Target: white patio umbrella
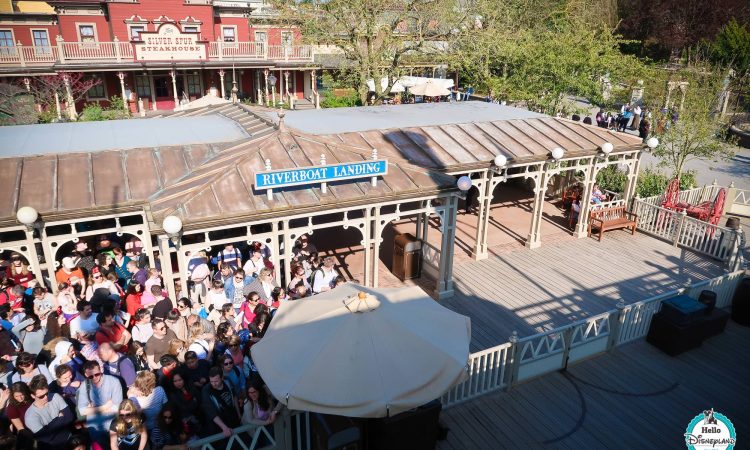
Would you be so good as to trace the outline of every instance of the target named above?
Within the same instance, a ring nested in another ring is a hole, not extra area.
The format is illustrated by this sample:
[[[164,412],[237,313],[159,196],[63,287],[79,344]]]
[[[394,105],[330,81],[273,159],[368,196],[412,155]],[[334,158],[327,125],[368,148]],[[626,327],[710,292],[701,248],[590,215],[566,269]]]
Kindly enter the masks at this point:
[[[251,348],[252,357],[261,375],[275,397],[291,409],[354,417],[384,417],[415,408],[441,396],[453,385],[465,379],[469,353],[470,319],[441,306],[417,287],[390,289],[374,289],[349,283],[308,299],[282,303],[262,340]]]
[[[428,82],[414,86],[409,89],[410,93],[414,95],[418,95],[430,97],[445,96],[450,95],[450,91],[447,89],[435,83],[427,81]]]

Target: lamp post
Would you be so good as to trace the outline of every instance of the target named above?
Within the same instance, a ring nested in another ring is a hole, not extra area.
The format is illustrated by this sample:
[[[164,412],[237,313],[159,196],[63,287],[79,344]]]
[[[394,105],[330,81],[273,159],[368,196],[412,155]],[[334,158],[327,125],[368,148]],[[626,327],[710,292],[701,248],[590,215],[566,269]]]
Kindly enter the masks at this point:
[[[236,77],[235,64],[234,58],[233,56],[232,65],[232,78],[231,99],[232,103],[237,103],[238,99],[238,89]]]
[[[274,76],[272,72],[267,78],[267,79],[271,86],[272,101],[272,105],[275,107],[276,103],[275,94],[275,85],[277,80],[276,76]]]
[[[162,227],[168,236],[174,247],[179,249],[182,232],[182,221],[179,217],[172,215],[165,217],[162,223]]]
[[[41,224],[39,217],[38,211],[34,208],[29,206],[25,206],[18,209],[16,216],[17,220],[22,224],[25,225],[28,231],[33,232],[34,229],[40,228]]]

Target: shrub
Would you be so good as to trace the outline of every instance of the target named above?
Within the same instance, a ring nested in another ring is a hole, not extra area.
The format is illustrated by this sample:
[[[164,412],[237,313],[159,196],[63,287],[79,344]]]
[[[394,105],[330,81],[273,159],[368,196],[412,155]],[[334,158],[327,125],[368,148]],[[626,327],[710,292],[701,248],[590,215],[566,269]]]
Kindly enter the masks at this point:
[[[643,198],[661,195],[666,189],[671,178],[666,175],[651,168],[647,168],[639,174],[638,182],[636,188],[636,195]],[[680,190],[686,190],[696,187],[696,171],[685,171],[680,178]]]
[[[102,107],[98,104],[93,103],[85,105],[85,106],[82,112],[79,117],[79,121],[100,121],[107,120],[104,115],[104,111]]]
[[[626,172],[621,171],[615,166],[607,166],[598,173],[596,180],[601,189],[614,192],[623,193],[625,189],[627,178]]]
[[[350,94],[339,96],[330,91],[325,93],[320,103],[321,108],[327,108],[350,107],[359,105],[359,98],[356,92],[348,93]]]

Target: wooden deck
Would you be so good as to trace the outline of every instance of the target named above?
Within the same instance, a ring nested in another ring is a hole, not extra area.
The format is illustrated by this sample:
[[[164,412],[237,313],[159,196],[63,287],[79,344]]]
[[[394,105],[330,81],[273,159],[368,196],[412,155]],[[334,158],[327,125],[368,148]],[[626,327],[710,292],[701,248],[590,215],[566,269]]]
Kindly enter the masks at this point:
[[[514,329],[521,337],[557,327],[613,309],[621,297],[627,303],[632,303],[678,288],[688,283],[723,275],[723,267],[717,262],[640,233],[633,236],[624,231],[609,231],[601,243],[592,238],[570,239],[549,243],[535,250],[524,249],[491,255],[488,260],[456,262],[454,269],[456,296],[443,301],[444,306],[470,317],[472,322],[472,352],[492,347],[506,342]]]
[[[443,411],[440,421],[450,429],[447,440],[439,443],[438,450],[545,448],[603,449],[637,448],[686,449],[683,434],[689,422],[702,411],[711,408],[727,416],[736,428],[740,449],[748,445],[742,441],[750,439],[750,330],[730,321],[724,334],[708,339],[701,347],[674,358],[668,356],[642,340],[619,348],[613,352],[577,364],[562,372],[546,375],[517,386],[506,392],[493,393]]]

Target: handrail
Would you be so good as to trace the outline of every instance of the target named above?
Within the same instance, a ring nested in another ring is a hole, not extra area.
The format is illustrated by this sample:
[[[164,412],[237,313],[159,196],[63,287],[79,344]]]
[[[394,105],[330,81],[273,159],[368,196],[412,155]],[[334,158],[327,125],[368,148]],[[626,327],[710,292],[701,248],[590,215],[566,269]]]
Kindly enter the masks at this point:
[[[703,289],[710,289],[717,293],[717,308],[729,307],[734,290],[745,274],[744,270],[737,270],[727,274],[698,282],[627,305],[619,304],[617,308],[576,322],[499,345],[470,355],[467,367],[469,378],[450,389],[442,398],[443,407],[447,408],[492,391],[509,388],[515,383],[563,369],[570,363],[606,352],[615,347],[643,338],[647,335],[653,315],[659,311],[663,300],[682,294],[697,298]],[[483,358],[495,354],[503,359],[488,364]]]
[[[102,61],[111,62],[123,62],[132,61],[134,57],[134,51],[132,43],[128,41],[116,41],[70,42],[59,40],[57,45],[39,46],[17,45],[0,49],[0,66],[10,65],[24,67],[28,65],[50,65],[59,64]],[[247,41],[228,42],[218,41],[208,42],[208,60],[257,61],[261,60],[276,61],[297,61],[310,62],[314,60],[314,47],[309,45],[269,45],[263,42]]]
[[[276,442],[264,426],[260,425],[248,424],[233,429],[232,435],[228,438],[222,433],[215,434],[207,437],[192,441],[186,443],[187,447],[204,450],[215,450],[211,443],[227,439],[226,448],[231,448],[235,443],[243,448],[247,450],[255,450],[259,447],[256,447],[260,439],[261,435],[265,435],[272,446],[276,447]],[[243,433],[256,429],[252,435],[250,444],[246,445],[241,439]]]

